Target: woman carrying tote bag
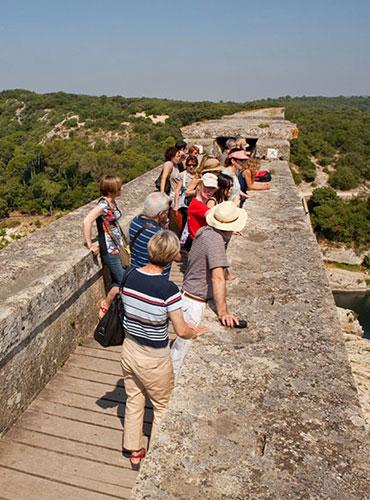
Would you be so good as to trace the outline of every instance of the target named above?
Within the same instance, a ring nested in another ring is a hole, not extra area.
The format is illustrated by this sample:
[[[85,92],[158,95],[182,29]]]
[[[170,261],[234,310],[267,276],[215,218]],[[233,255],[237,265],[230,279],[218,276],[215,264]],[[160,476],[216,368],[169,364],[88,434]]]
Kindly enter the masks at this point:
[[[127,245],[122,231],[119,224],[119,220],[122,215],[116,203],[116,198],[120,196],[123,182],[121,178],[116,176],[104,176],[101,180],[99,185],[102,196],[99,200],[97,205],[91,210],[85,218],[83,224],[85,240],[90,251],[96,256],[100,253],[102,261],[108,268],[112,278],[112,282],[119,285],[122,281],[124,270],[120,257],[120,253]],[[91,235],[92,223],[96,221],[98,233],[98,245],[92,243]]]

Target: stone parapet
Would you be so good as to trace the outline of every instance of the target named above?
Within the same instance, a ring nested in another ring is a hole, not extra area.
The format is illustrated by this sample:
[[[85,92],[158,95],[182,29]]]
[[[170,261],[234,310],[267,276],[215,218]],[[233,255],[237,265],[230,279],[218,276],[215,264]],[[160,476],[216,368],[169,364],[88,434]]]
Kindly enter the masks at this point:
[[[296,125],[284,119],[284,108],[270,108],[265,110],[258,110],[247,112],[242,112],[227,116],[219,120],[210,120],[202,122],[197,122],[181,129],[183,135],[188,143],[194,143],[203,145],[208,154],[219,154],[220,150],[216,143],[216,137],[231,137],[239,135],[248,138],[257,139],[256,152],[258,157],[264,159],[267,155],[267,148],[273,148],[278,149],[278,159],[283,160],[289,160],[290,146],[289,141],[293,139],[295,131],[297,130]]]
[[[100,261],[92,256],[83,243],[82,220],[96,202],[92,202],[62,218],[24,240],[15,242],[0,253],[1,282],[0,293],[0,404],[1,408],[0,423],[0,433],[4,432],[48,381],[82,338],[91,333],[96,323],[97,300],[104,295],[104,289]],[[158,174],[158,168],[125,185],[119,204],[124,212],[124,225],[140,210],[143,199],[154,187],[154,180]]]
[[[233,237],[228,249],[231,268],[240,278],[228,284],[230,310],[248,320],[248,328],[244,330],[222,328],[213,313],[208,309],[204,323],[209,327],[209,333],[194,342],[185,361],[160,431],[143,465],[131,498],[140,499],[299,499],[336,499],[356,500],[369,498],[369,443],[337,316],[336,309],[317,243],[307,221],[287,163],[276,161],[270,163],[275,172],[271,191],[251,193],[246,205],[249,216],[248,224],[242,235]]]

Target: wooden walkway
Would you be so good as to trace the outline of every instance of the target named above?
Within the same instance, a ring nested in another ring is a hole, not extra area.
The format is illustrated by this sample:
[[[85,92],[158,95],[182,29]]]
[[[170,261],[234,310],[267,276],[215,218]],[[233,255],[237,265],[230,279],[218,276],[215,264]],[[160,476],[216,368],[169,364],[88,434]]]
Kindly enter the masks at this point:
[[[104,349],[90,337],[70,357],[67,363],[63,366],[0,442],[0,500],[49,500],[66,499],[101,500],[109,498],[128,498],[138,474],[130,468],[129,458],[122,456],[122,432],[124,421],[125,394],[120,363],[121,346]],[[148,403],[145,414],[144,433],[149,437],[153,410]],[[178,265],[174,264],[171,279],[179,284],[183,279]]]

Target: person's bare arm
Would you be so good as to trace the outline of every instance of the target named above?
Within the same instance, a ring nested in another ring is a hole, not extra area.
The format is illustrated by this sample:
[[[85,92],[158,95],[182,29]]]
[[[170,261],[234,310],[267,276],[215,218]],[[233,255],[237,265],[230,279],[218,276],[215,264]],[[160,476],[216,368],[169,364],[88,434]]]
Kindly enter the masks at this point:
[[[92,243],[91,234],[92,225],[95,220],[104,213],[103,209],[98,205],[91,210],[87,215],[84,220],[83,225],[83,230],[84,236],[87,246],[91,252],[95,255],[99,254],[99,249],[98,245]]]
[[[208,200],[207,203],[207,207],[210,209],[216,205],[216,202],[214,198],[212,198]]]
[[[192,325],[188,323],[184,320],[183,313],[181,308],[177,309],[177,310],[169,312],[169,317],[173,325],[176,335],[182,338],[187,339],[194,339],[207,332],[208,328],[204,327]]]
[[[169,165],[165,165],[163,168],[161,179],[160,190],[160,192],[164,193],[165,191],[165,187],[167,178],[170,174],[173,167]]]
[[[253,182],[252,175],[250,171],[248,170],[244,170],[243,173],[244,178],[246,182],[249,191],[250,190],[266,190],[270,189],[270,184],[266,183],[266,184],[257,185],[257,184]]]
[[[200,178],[194,177],[189,183],[185,192],[185,195],[186,197],[191,196],[195,196],[196,192],[196,189],[200,181]]]
[[[177,185],[174,198],[174,204],[173,208],[176,212],[178,210],[179,206],[179,198],[183,185],[183,179],[180,179]]]
[[[111,305],[114,299],[119,292],[119,287],[117,286],[113,286],[110,290],[105,300],[106,303],[108,307],[107,307],[108,309]]]
[[[224,268],[220,267],[211,270],[211,274],[213,293],[214,300],[216,305],[217,315],[221,322],[225,326],[232,327],[239,324],[237,317],[233,315],[228,312],[226,297],[226,284]]]
[[[180,251],[174,258],[173,260],[176,262],[181,262],[182,260],[182,256]]]

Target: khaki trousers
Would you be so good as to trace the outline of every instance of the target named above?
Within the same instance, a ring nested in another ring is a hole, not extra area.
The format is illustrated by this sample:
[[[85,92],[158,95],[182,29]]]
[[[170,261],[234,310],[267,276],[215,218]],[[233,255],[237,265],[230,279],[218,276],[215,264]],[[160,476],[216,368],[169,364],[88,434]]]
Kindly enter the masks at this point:
[[[130,340],[124,340],[121,358],[121,364],[123,372],[124,383],[127,396],[124,424],[123,441],[123,447],[128,450],[139,450],[143,445],[143,426],[146,394],[152,402],[153,408],[153,422],[151,434],[151,440],[155,436],[161,419],[167,407],[173,387],[173,372],[172,363],[170,355],[163,357],[154,357],[142,352],[135,342]]]

